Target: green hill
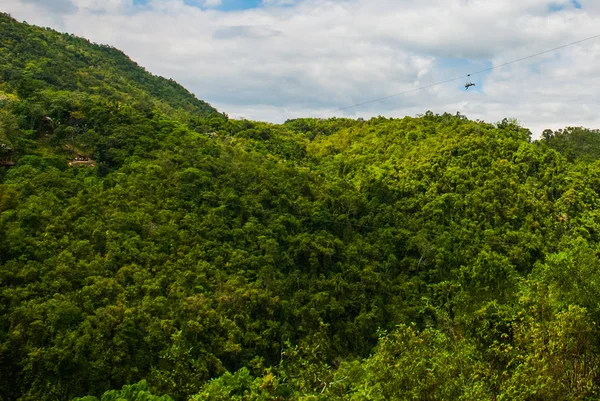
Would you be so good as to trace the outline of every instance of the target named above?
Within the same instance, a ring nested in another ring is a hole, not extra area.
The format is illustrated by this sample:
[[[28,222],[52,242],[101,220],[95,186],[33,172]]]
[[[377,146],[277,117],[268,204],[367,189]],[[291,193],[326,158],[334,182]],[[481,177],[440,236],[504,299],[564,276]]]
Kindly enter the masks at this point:
[[[550,130],[545,130],[542,137],[543,143],[563,154],[569,161],[586,161],[590,162],[600,159],[600,130],[593,130],[580,127],[566,127],[568,128],[558,130],[554,132]]]
[[[184,123],[199,132],[211,131],[211,125],[227,119],[208,104],[198,99],[174,81],[151,75],[118,50],[108,46],[93,44],[84,39],[50,30],[19,23],[6,14],[0,14],[0,144],[2,153],[13,153],[15,157],[31,153],[76,155],[80,154],[96,158],[104,168],[119,165],[125,157],[142,152],[140,145],[144,142],[146,149],[159,147],[160,138],[155,127],[149,127],[156,114]]]
[[[131,102],[144,100],[166,108],[181,109],[193,114],[206,115],[218,112],[208,104],[200,100],[174,81],[151,75],[120,51],[110,46],[94,44],[87,40],[68,34],[61,34],[55,31],[20,23],[3,13],[0,17],[0,76],[3,91],[16,93],[20,98],[28,98],[34,93],[46,90],[53,91],[69,91],[79,94],[96,95],[110,101]]]
[[[597,257],[600,238],[600,162],[570,156],[548,139],[532,143],[529,131],[507,120],[494,124],[471,121],[457,113],[396,119],[296,119],[280,125],[228,119],[171,82],[149,75],[116,50],[90,44],[85,40],[22,24],[2,16],[2,100],[0,140],[17,165],[0,168],[0,400],[160,400],[404,400],[425,399],[572,400],[599,397],[600,262]],[[68,166],[73,153],[92,158],[96,165]],[[41,40],[41,45],[6,39],[11,35]],[[75,52],[83,57],[71,66],[62,66]]]

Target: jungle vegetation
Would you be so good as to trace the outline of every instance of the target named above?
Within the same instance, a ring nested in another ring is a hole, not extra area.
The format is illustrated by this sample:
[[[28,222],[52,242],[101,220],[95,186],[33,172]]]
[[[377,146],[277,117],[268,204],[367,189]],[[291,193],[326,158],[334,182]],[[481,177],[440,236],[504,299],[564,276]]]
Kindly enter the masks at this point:
[[[118,50],[69,35],[21,23],[4,14],[0,16],[0,156],[15,163],[0,170],[0,400],[249,400],[588,400],[600,398],[600,140],[598,131],[577,127],[546,133],[534,142],[529,131],[510,119],[492,124],[449,113],[390,119],[294,119],[279,125],[229,118],[172,81],[151,75]],[[95,161],[94,165],[68,165],[81,156]]]

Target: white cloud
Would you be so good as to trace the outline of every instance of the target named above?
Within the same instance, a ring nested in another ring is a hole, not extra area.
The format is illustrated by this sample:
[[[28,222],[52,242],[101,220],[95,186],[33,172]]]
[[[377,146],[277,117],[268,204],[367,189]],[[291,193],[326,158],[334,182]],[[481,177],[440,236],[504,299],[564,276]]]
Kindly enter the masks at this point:
[[[76,11],[77,7],[71,0],[23,0],[24,3],[33,4],[45,9],[48,11],[55,13],[70,13]]]
[[[111,14],[124,13],[133,5],[131,0],[73,0],[73,1],[79,9],[81,13],[104,13]]]
[[[298,0],[262,0],[260,4],[267,6],[290,6],[298,3],[300,1]]]
[[[204,6],[209,8],[213,8],[221,6],[222,2],[221,0],[205,0],[204,2]]]
[[[457,82],[413,92],[345,111],[338,110],[345,106],[406,91],[499,64],[599,33],[600,3],[596,0],[581,0],[582,9],[575,9],[569,0],[522,0],[518,2],[482,0],[264,0],[259,8],[249,10],[224,12],[213,9],[221,0],[199,0],[203,9],[188,5],[182,0],[150,0],[144,8],[134,8],[132,0],[73,0],[76,9],[48,8],[49,2],[40,0],[0,0],[0,8],[32,23],[48,25],[118,47],[154,73],[173,78],[204,99],[233,116],[274,121],[300,116],[346,115],[368,117],[375,115],[400,116],[422,113],[429,109],[435,112],[457,112],[492,122],[513,116],[538,134],[546,127],[559,128],[568,125],[600,126],[600,96],[593,90],[600,82],[600,39],[498,69],[474,78],[477,84],[476,91],[464,91]],[[549,12],[551,5],[564,7],[561,12]],[[69,0],[51,0],[64,7]]]

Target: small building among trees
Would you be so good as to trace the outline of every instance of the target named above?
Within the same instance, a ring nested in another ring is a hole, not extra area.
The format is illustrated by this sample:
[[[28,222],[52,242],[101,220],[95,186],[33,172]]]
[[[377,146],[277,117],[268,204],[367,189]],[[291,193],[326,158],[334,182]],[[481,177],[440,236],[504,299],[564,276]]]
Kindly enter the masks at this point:
[[[76,167],[76,166],[93,167],[97,164],[94,160],[88,158],[87,156],[77,155],[74,159],[69,161],[69,166]]]

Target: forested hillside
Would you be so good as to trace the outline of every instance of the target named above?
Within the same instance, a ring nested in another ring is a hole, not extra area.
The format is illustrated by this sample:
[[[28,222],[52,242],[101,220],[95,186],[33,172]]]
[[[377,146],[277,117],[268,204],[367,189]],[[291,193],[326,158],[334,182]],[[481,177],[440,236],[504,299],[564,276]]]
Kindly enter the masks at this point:
[[[118,50],[108,46],[92,44],[84,39],[50,30],[18,23],[7,15],[0,13],[0,119],[0,154],[24,155],[49,150],[51,154],[95,155],[102,170],[119,165],[128,157],[162,147],[160,128],[152,125],[153,116],[157,113],[186,124],[200,132],[212,132],[211,121],[219,123],[226,118],[205,102],[199,100],[174,81],[151,75]]]
[[[0,173],[0,400],[439,400],[579,400],[600,398],[600,260],[600,172],[598,132],[578,128],[546,133],[541,141],[532,141],[530,132],[508,119],[494,124],[469,120],[460,114],[426,115],[399,119],[296,119],[280,125],[228,119],[172,81],[151,76],[115,49],[17,22],[4,14],[0,19],[0,156],[7,160]],[[77,165],[80,157],[95,161]]]

